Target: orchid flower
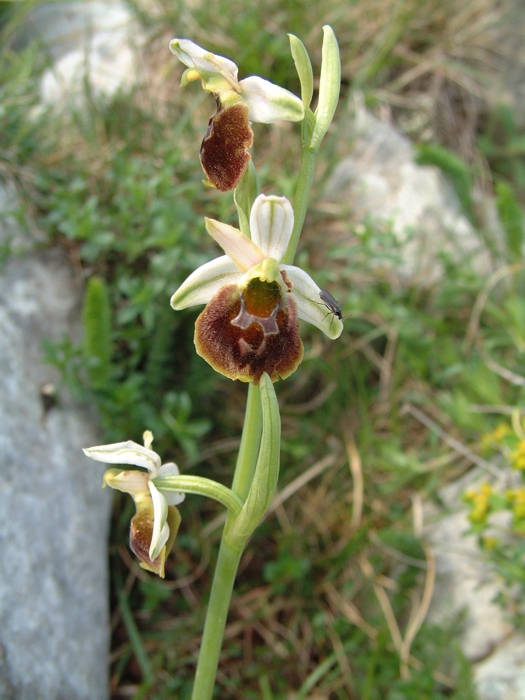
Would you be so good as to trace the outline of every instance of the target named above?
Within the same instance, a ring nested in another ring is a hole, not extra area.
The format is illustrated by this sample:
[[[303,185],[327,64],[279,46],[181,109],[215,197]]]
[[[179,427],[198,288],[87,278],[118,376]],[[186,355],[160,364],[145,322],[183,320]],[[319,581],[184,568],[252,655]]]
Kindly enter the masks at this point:
[[[151,431],[144,431],[144,446],[129,441],[92,447],[83,450],[88,457],[97,461],[112,464],[129,464],[146,470],[133,469],[129,470],[110,469],[105,472],[103,484],[130,494],[135,501],[136,513],[131,522],[130,533],[130,547],[139,559],[142,567],[159,575],[164,578],[165,561],[173,544],[180,522],[180,514],[176,506],[184,500],[185,495],[179,492],[165,491],[156,487],[153,480],[157,477],[178,476],[179,470],[175,463],[162,464],[159,455],[151,449],[153,438]]]
[[[299,336],[299,318],[309,321],[332,339],[338,338],[344,328],[341,319],[328,311],[320,295],[322,291],[309,275],[298,267],[282,263],[293,228],[294,218],[292,206],[285,197],[259,195],[254,202],[250,216],[251,239],[232,226],[210,219],[204,219],[207,231],[223,249],[226,254],[203,265],[193,272],[172,296],[171,306],[178,310],[203,303],[207,305],[196,321],[195,342],[197,352],[218,371],[228,377],[257,383],[266,371],[273,381],[289,376],[301,362],[303,355],[303,346]]]
[[[273,123],[280,120],[301,121],[305,113],[302,101],[287,90],[257,76],[251,76],[239,81],[237,65],[233,61],[207,51],[188,39],[173,39],[170,43],[170,49],[187,68],[183,73],[181,86],[200,78],[203,89],[215,94],[217,102],[217,113],[210,119],[207,131],[201,146],[200,158],[205,173],[208,178],[207,184],[225,192],[236,187],[244,173],[251,157],[248,151],[254,141],[250,122]]]

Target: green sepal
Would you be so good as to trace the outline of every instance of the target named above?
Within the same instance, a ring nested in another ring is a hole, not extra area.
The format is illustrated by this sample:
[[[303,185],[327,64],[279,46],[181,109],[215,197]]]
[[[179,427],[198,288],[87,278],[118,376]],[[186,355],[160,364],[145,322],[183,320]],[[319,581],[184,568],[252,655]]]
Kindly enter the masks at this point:
[[[260,192],[260,183],[258,175],[252,160],[250,160],[247,168],[240,182],[234,190],[234,202],[237,210],[239,221],[239,228],[246,236],[250,237],[249,218],[253,203]]]
[[[323,30],[324,34],[322,52],[322,59],[319,90],[319,99],[315,113],[316,123],[310,144],[311,148],[317,150],[331,123],[339,98],[341,78],[341,69],[339,49],[335,34],[329,25],[324,25]]]
[[[314,84],[313,79],[313,72],[311,62],[307,51],[301,40],[293,34],[288,34],[290,42],[291,52],[299,78],[301,86],[301,98],[305,108],[308,109],[312,100]]]
[[[273,384],[269,376],[265,372],[261,378],[259,386],[260,390],[263,425],[261,439],[261,444],[254,474],[247,498],[239,515],[227,522],[225,533],[225,539],[229,546],[237,550],[242,549],[264,515],[273,498],[278,481],[280,458],[280,441],[281,423],[278,403]]]

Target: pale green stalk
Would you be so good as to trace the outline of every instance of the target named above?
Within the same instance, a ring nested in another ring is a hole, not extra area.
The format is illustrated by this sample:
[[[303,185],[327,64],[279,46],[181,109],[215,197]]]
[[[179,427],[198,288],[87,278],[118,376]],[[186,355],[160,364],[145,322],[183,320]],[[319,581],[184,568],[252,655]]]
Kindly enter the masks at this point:
[[[188,493],[200,495],[216,500],[222,504],[235,515],[239,515],[245,502],[231,490],[216,481],[204,477],[189,475],[178,475],[180,476],[158,477],[152,481],[159,490]]]
[[[280,420],[278,404],[273,386],[268,376],[263,374],[260,386],[249,385],[244,428],[231,493],[244,504],[240,512],[230,508],[222,537],[209,603],[191,700],[211,700],[213,693],[225,626],[238,565],[246,543],[264,514],[273,497],[277,483],[280,447]],[[340,66],[338,46],[332,29],[325,25],[318,105],[314,115],[309,106],[313,91],[313,78],[311,66],[306,49],[297,37],[290,36],[292,53],[301,83],[302,97],[306,114],[302,127],[302,150],[300,170],[294,200],[294,226],[289,245],[282,262],[290,265],[293,261],[304,222],[314,176],[318,148],[332,120],[339,96],[340,78]],[[239,217],[241,230],[249,236],[249,212],[259,189],[255,169],[251,166],[234,196]]]
[[[269,486],[260,509],[264,512],[275,490],[279,463],[272,463],[280,448],[280,419],[273,385],[267,375],[263,375],[260,387],[250,384],[242,440],[232,486],[233,493],[245,503],[254,498],[252,488],[258,480]],[[191,700],[211,700],[213,693],[226,621],[238,566],[247,540],[263,515],[255,511],[253,520],[246,530],[246,517],[242,517],[242,534],[236,537],[235,522],[244,512],[238,514],[230,510],[222,538],[210,596]],[[261,480],[257,476],[265,467],[272,475]],[[257,507],[250,510],[257,511]]]
[[[339,98],[341,75],[340,57],[337,41],[332,28],[326,25],[322,28],[324,33],[318,103],[314,114],[309,108],[312,92],[313,81],[310,61],[304,46],[297,37],[290,35],[291,48],[301,85],[301,91],[306,114],[302,127],[302,149],[300,170],[293,203],[294,213],[294,225],[290,241],[285,255],[281,261],[286,264],[292,264],[294,259],[307,210],[314,176],[318,149],[331,123]]]

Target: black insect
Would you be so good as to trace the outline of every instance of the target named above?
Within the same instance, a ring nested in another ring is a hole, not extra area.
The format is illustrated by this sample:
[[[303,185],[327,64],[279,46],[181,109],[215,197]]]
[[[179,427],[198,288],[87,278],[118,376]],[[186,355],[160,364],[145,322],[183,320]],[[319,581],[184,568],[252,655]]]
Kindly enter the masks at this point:
[[[320,290],[319,295],[321,300],[324,305],[329,311],[334,316],[341,320],[343,320],[342,312],[338,302],[328,291],[324,290]]]

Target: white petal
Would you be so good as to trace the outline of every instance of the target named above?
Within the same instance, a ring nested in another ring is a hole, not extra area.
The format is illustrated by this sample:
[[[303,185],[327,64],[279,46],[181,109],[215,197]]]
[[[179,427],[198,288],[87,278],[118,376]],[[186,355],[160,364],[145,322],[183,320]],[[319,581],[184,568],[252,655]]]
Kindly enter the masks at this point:
[[[236,283],[243,274],[228,256],[221,256],[201,266],[191,274],[173,295],[171,299],[171,305],[175,310],[179,310],[200,304],[207,304],[218,290],[226,284]]]
[[[319,295],[321,290],[311,277],[304,271],[298,267],[286,265],[281,265],[281,269],[285,270],[289,279],[294,286],[292,293],[297,305],[299,318],[307,321],[315,326],[325,333],[330,339],[336,339],[341,335],[343,328],[343,322],[333,314],[324,304]]]
[[[165,497],[161,494],[151,481],[148,484],[153,504],[154,516],[154,522],[152,536],[149,551],[150,559],[154,560],[159,555],[169,536],[169,528],[166,523],[168,508]]]
[[[84,453],[89,457],[95,460],[109,464],[127,464],[145,468],[155,477],[158,469],[161,465],[161,461],[156,452],[136,443],[132,441],[123,442],[98,446],[83,449]]]
[[[294,216],[292,207],[289,201],[284,197],[259,195],[255,200],[251,210],[250,219],[250,230],[253,242],[264,252],[265,256],[280,261],[286,252],[294,224]]]
[[[185,494],[180,492],[175,492],[162,489],[158,489],[164,497],[168,505],[177,505],[184,501],[185,497]],[[166,463],[159,468],[158,477],[179,476],[179,470],[176,464],[172,463]]]
[[[148,488],[149,474],[136,470],[124,470],[117,474],[115,469],[111,469],[106,472],[104,476],[105,483],[110,487],[134,496],[148,492]]]
[[[304,106],[301,100],[291,92],[257,76],[251,76],[240,81],[241,94],[249,109],[249,117],[252,121],[264,123],[272,123],[280,120],[295,121],[301,121],[304,117]]]
[[[262,250],[249,238],[238,229],[232,226],[220,222],[213,219],[205,218],[206,229],[208,232],[221,247],[229,258],[234,261],[237,266],[241,271],[245,272],[260,262],[266,257]]]
[[[237,77],[238,71],[238,67],[234,62],[224,57],[207,51],[190,40],[186,39],[173,39],[170,43],[170,51],[176,55],[183,64],[190,68],[207,73],[218,73],[231,83],[234,90],[238,85]]]

